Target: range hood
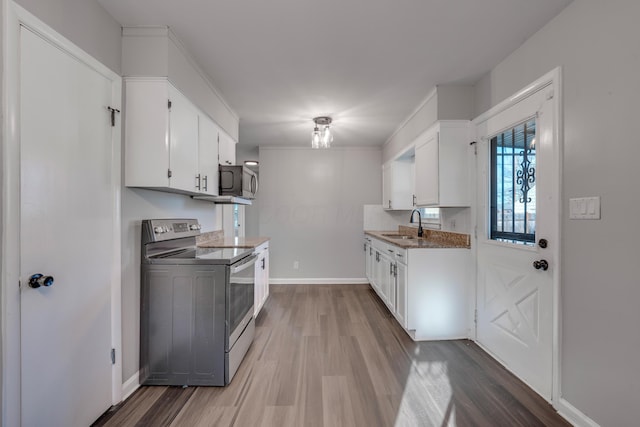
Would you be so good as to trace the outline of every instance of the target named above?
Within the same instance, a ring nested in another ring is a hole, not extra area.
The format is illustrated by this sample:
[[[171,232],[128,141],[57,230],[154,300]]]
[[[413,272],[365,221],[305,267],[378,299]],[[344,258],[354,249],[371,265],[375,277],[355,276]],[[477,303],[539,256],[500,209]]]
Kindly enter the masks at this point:
[[[200,200],[209,201],[218,204],[232,204],[247,205],[251,205],[252,203],[250,199],[243,198],[235,196],[212,196],[199,195],[195,196],[190,196],[195,200]]]

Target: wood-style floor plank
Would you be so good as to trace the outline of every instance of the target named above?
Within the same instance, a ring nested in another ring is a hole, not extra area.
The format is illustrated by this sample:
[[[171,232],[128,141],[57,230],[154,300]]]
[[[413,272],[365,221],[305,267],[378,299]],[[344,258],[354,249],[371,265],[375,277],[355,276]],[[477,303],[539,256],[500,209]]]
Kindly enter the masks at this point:
[[[415,343],[409,338],[368,285],[287,286],[271,286],[271,294],[256,322],[256,338],[231,384],[226,387],[142,387],[126,401],[106,413],[95,426],[229,426],[250,427],[403,426],[458,426],[569,426],[549,404],[506,370],[475,344],[465,340]]]

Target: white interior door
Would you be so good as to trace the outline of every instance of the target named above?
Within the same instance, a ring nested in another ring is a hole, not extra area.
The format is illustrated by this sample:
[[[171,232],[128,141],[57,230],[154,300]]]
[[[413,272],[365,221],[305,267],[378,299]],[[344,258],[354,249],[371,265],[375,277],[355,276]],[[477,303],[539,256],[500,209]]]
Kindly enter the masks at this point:
[[[547,400],[551,400],[553,387],[554,301],[557,285],[557,254],[559,249],[558,216],[559,170],[555,112],[554,87],[549,85],[501,111],[487,117],[477,124],[478,145],[477,150],[478,168],[477,187],[477,340],[488,351]],[[533,264],[543,260],[547,262],[548,269],[544,269],[543,263]],[[546,239],[546,247],[540,244],[540,239]],[[531,149],[525,152],[524,145]]]
[[[113,81],[64,50],[26,28],[20,27],[20,73],[21,237],[20,273],[21,279],[21,376],[22,426],[88,426],[112,405],[112,287],[119,278],[113,268],[119,265],[118,216],[119,148],[114,146],[111,122],[107,106],[112,105]],[[51,287],[32,288],[26,283],[35,272],[52,276],[55,280]]]

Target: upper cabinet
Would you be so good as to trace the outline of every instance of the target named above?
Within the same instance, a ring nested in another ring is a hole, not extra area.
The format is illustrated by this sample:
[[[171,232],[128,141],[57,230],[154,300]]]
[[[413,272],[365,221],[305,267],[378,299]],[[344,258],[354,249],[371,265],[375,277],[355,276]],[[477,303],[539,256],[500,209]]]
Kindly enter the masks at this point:
[[[216,125],[210,118],[199,111],[186,97],[165,79],[127,79],[125,84],[126,90],[125,119],[125,186],[138,187],[189,194],[201,194],[218,195],[218,138],[221,133]]]
[[[218,164],[219,148],[218,139],[221,132],[213,121],[201,113],[198,117],[198,168],[197,183],[199,186],[199,191],[204,194],[217,196],[219,192],[219,181]]]
[[[235,165],[236,159],[236,142],[224,132],[220,132],[219,141],[219,165]]]
[[[383,208],[389,210],[410,210],[414,208],[416,201],[414,187],[414,150],[412,148],[394,160],[388,162],[383,165]]]
[[[415,142],[415,188],[416,202],[418,206],[463,207],[470,207],[469,192],[470,146],[470,121],[440,121],[422,134]]]

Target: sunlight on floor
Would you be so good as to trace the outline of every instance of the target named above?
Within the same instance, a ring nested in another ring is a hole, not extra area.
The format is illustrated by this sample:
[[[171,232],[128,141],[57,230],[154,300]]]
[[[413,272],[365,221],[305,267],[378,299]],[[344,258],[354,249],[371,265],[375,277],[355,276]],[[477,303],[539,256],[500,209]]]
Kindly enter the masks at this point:
[[[395,422],[394,427],[433,425],[441,427],[456,426],[452,391],[448,376],[447,361],[414,361],[409,372]],[[441,408],[447,408],[444,413]]]

